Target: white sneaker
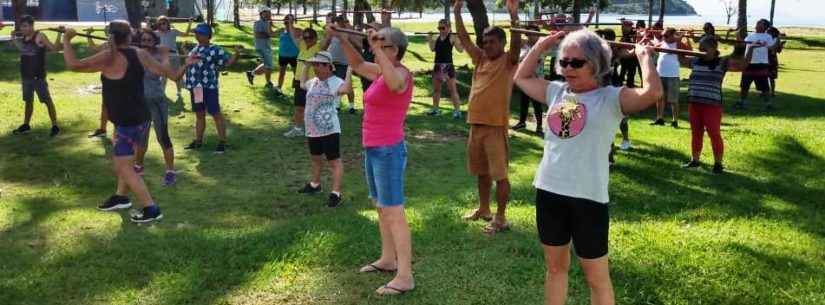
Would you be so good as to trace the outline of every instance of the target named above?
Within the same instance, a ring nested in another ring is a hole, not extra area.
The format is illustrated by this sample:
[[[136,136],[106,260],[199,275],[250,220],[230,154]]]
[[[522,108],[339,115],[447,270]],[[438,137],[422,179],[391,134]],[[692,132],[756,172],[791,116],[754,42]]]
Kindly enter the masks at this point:
[[[294,137],[303,136],[304,134],[304,132],[302,128],[293,127],[292,129],[285,133],[284,134],[285,137]]]
[[[620,147],[621,150],[628,150],[633,147],[632,146],[629,140],[623,140]]]

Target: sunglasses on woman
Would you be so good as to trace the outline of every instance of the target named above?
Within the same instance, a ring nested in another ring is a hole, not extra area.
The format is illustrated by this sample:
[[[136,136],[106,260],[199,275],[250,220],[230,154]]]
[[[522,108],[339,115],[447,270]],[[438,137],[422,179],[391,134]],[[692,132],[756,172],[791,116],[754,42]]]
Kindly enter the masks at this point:
[[[587,62],[587,60],[581,59],[563,59],[559,60],[559,65],[563,68],[567,68],[568,66],[574,69],[579,69],[583,67]]]

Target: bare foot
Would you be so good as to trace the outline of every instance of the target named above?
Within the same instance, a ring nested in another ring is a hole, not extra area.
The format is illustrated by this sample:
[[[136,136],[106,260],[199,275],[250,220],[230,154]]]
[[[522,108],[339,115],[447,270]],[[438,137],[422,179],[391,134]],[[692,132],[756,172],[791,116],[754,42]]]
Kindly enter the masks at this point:
[[[485,221],[489,221],[492,219],[492,215],[490,211],[489,210],[485,211],[482,211],[481,209],[477,209],[463,216],[464,221],[476,221],[480,219],[484,220]]]

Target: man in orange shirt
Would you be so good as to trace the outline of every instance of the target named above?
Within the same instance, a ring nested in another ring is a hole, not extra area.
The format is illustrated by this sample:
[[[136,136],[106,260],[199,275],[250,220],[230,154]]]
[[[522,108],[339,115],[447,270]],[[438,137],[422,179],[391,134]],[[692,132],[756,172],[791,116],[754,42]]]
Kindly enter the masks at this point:
[[[509,145],[508,140],[509,112],[509,103],[513,86],[513,77],[517,67],[521,45],[521,35],[513,35],[509,51],[505,53],[506,34],[500,27],[488,27],[483,34],[483,49],[476,46],[470,38],[466,30],[461,15],[463,0],[456,0],[454,6],[456,29],[460,40],[470,56],[475,67],[470,95],[467,121],[470,125],[470,132],[467,145],[467,165],[469,173],[478,177],[479,208],[463,217],[467,220],[493,220],[484,229],[485,233],[492,234],[509,228],[505,213],[510,190],[508,175],[508,163]],[[507,0],[507,6],[513,25],[518,25],[518,0]],[[493,181],[496,182],[497,213],[493,219],[489,206],[490,194]]]

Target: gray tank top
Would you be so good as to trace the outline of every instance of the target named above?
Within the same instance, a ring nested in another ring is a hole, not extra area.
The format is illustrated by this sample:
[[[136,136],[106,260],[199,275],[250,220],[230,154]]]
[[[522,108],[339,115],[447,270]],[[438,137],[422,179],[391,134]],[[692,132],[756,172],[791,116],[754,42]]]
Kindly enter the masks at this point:
[[[159,31],[154,31],[160,39],[160,45],[164,46],[170,49],[171,54],[177,54],[177,50],[176,39],[179,35],[178,31],[173,29],[163,33]]]
[[[151,72],[147,69],[145,69],[143,79],[144,97],[148,99],[151,98],[161,98],[165,97],[166,78],[162,76],[157,75]],[[161,58],[158,54],[150,52],[155,59],[160,62]],[[174,54],[170,54],[171,56],[175,56]]]

